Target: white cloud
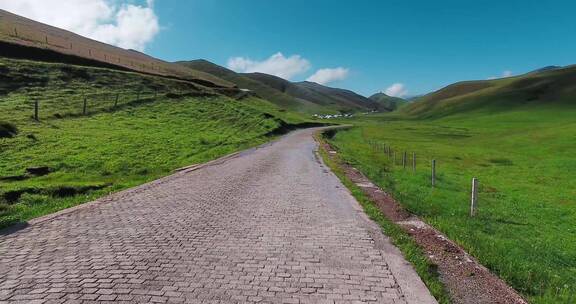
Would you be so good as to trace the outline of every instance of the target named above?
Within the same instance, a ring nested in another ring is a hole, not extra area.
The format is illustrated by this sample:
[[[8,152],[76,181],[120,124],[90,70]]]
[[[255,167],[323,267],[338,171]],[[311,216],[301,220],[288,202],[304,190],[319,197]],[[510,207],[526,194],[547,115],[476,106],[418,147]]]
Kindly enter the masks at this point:
[[[336,68],[330,68],[320,69],[306,80],[314,82],[324,85],[332,82],[342,80],[348,77],[349,71],[348,69],[340,67]]]
[[[78,34],[97,40],[124,48],[129,48],[143,51],[148,43],[152,41],[158,33],[160,29],[158,18],[153,9],[153,0],[147,0],[145,5],[137,5],[131,0],[13,0],[0,0],[0,8],[34,20],[71,31]]]
[[[502,78],[512,77],[514,75],[512,71],[508,70],[505,71],[504,70],[500,76],[492,76],[487,78],[488,80],[492,80]]]
[[[266,60],[260,61],[253,60],[249,58],[239,57],[230,58],[227,64],[228,68],[238,72],[250,73],[257,72],[265,73],[277,76],[289,80],[295,76],[304,73],[310,69],[310,62],[298,55],[293,55],[289,57],[286,57],[280,52],[273,55]]]
[[[408,93],[407,89],[406,89],[404,84],[400,83],[394,83],[394,84],[387,88],[384,93],[389,96],[396,97],[403,97],[407,95]]]

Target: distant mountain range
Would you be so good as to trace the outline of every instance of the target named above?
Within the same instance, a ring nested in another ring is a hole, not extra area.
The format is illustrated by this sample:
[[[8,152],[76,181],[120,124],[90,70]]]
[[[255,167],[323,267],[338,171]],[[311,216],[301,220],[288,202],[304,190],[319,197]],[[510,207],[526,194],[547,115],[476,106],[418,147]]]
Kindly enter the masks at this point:
[[[537,73],[549,71],[554,70],[562,69],[564,67],[560,66],[556,66],[552,65],[551,66],[547,66],[533,71],[528,73]]]
[[[238,73],[205,60],[193,60],[191,61],[182,61],[176,63],[190,68],[210,74],[236,84],[239,88],[248,89],[252,91],[259,96],[272,102],[284,108],[296,111],[308,113],[345,112],[368,111],[376,110],[379,111],[389,111],[393,109],[377,101],[370,99],[348,90],[333,88],[310,82],[291,82],[276,76],[260,73]]]

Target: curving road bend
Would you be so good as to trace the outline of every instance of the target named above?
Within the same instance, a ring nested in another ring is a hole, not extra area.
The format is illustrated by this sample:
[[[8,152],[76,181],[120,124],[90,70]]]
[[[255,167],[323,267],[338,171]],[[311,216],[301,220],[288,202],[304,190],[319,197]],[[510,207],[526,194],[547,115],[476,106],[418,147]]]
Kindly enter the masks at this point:
[[[110,301],[121,303],[397,303],[419,304],[436,303],[418,276],[376,225],[366,218],[359,205],[337,178],[319,159],[315,152],[318,146],[311,136],[317,128],[294,132],[270,144],[194,169],[187,170],[151,183],[58,214],[33,221],[24,229],[0,234],[0,303],[99,303]]]

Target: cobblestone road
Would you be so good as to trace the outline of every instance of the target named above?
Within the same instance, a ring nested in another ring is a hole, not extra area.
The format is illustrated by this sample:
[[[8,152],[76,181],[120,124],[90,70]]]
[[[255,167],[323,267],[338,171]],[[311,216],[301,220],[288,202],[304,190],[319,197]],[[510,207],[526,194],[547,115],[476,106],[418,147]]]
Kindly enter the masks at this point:
[[[182,172],[147,185],[119,193],[58,216],[34,221],[26,228],[0,236],[0,303],[87,303],[107,301],[133,303],[348,303],[363,302],[386,303],[434,303],[424,285],[376,226],[366,219],[359,206],[338,180],[317,158],[314,151],[317,147],[311,136],[313,130],[304,130],[291,134],[272,144],[242,153],[236,157],[194,171]]]

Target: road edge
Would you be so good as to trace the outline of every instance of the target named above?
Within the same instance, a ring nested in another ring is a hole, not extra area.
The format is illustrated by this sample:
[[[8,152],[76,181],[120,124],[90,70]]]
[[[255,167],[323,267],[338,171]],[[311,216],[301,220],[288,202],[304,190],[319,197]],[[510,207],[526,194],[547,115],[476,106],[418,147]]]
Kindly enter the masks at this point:
[[[56,219],[61,217],[84,209],[95,208],[101,205],[115,200],[118,198],[142,191],[149,188],[163,183],[186,174],[206,167],[220,164],[237,157],[257,150],[272,144],[291,133],[290,132],[274,139],[254,147],[239,151],[234,152],[206,162],[205,163],[195,164],[181,168],[174,169],[169,175],[132,187],[108,194],[94,200],[63,209],[59,211],[38,217],[0,229],[0,235],[7,235],[13,232]],[[292,131],[297,132],[298,130]]]
[[[317,144],[317,149],[316,153],[320,156],[318,158],[322,163],[322,165],[329,169],[341,182],[345,188],[353,198],[366,221],[370,224],[377,234],[372,236],[375,238],[381,238],[380,243],[383,250],[387,252],[386,261],[403,294],[407,304],[438,304],[438,302],[410,262],[405,258],[401,250],[394,245],[390,237],[385,232],[382,226],[370,218],[365,209],[352,192],[345,181],[346,176],[342,176],[333,170],[332,166],[327,163],[324,155],[319,152],[323,150],[322,141],[320,137],[323,131],[318,129],[313,137]],[[350,126],[343,126],[339,128],[346,128]]]
[[[221,164],[227,161],[273,144],[284,137],[296,132],[307,129],[307,128],[295,130],[282,135],[260,145],[243,150],[237,151],[206,162],[198,164],[194,164],[181,168],[174,169],[169,175],[132,187],[108,194],[94,200],[76,205],[59,211],[38,217],[0,229],[0,235],[7,235],[19,230],[53,220],[84,209],[93,208],[110,202],[122,197],[145,190],[191,172],[207,167]],[[323,130],[345,128],[352,126],[350,125],[338,125],[334,126],[329,126],[312,128],[319,132]]]

